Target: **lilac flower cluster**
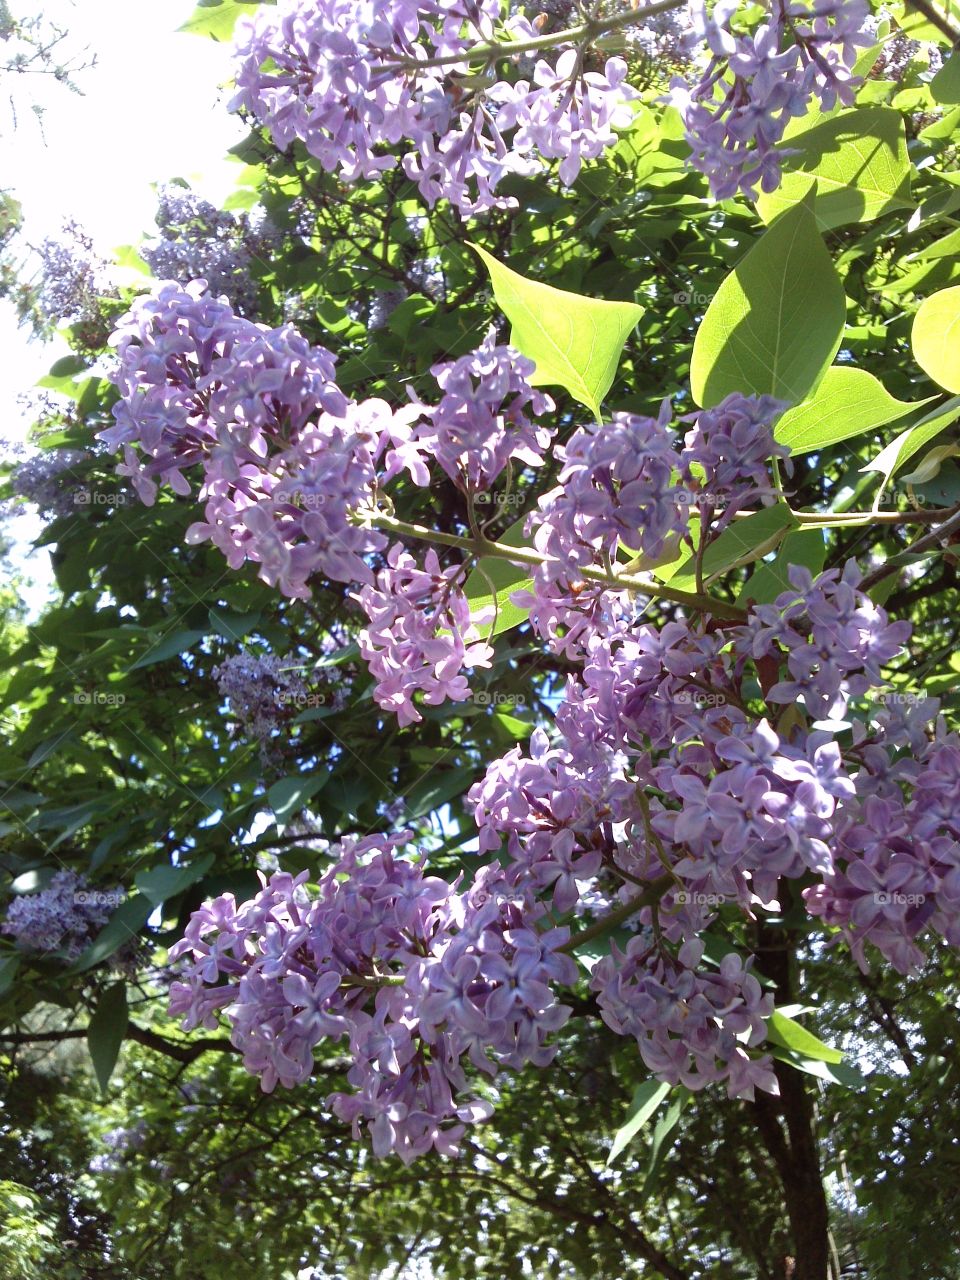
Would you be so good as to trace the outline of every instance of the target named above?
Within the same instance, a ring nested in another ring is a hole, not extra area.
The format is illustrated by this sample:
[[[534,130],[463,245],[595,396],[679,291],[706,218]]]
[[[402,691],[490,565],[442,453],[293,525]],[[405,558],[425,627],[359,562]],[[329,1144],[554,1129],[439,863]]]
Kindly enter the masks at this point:
[[[236,215],[220,210],[188,189],[175,186],[161,188],[156,216],[159,238],[142,246],[139,252],[157,279],[179,281],[183,286],[196,279],[204,279],[213,297],[225,296],[241,315],[250,316],[257,306],[258,290],[254,269],[255,263],[269,260],[278,242],[277,234],[266,220],[254,221],[246,212]]]
[[[759,1046],[766,1038],[766,1020],[774,1010],[773,995],[763,993],[747,962],[734,953],[726,954],[715,972],[700,967],[705,944],[700,940],[687,941],[676,956],[664,956],[658,946],[637,935],[622,953],[617,946],[593,968],[590,985],[597,993],[604,1022],[618,1034],[636,1037],[644,1063],[661,1080],[696,1090],[723,1078],[730,1097],[754,1098],[756,1087],[776,1095],[778,1087],[769,1055],[751,1056],[746,1050]]]
[[[110,910],[101,895],[89,890],[86,879],[69,869],[55,873],[48,888],[35,893],[14,897],[8,907],[0,931],[12,936],[17,947],[25,952],[44,953],[60,953],[68,962],[76,959],[110,917]]]
[[[218,683],[219,692],[227,701],[229,712],[235,717],[245,737],[259,745],[262,759],[266,762],[276,756],[274,738],[295,713],[297,698],[306,696],[306,686],[290,656],[280,658],[274,655],[260,656],[245,652],[229,657],[211,672]]]
[[[740,0],[719,0],[708,14],[705,0],[695,0],[691,7],[693,40],[706,45],[708,59],[694,85],[681,77],[674,78],[669,99],[682,113],[694,165],[709,178],[712,192],[720,200],[741,192],[756,199],[757,189],[770,193],[780,184],[781,141],[791,119],[805,114],[814,96],[827,111],[838,101],[850,106],[858,83],[852,72],[859,50],[872,44],[874,38],[865,28],[871,10],[866,0],[771,0],[770,18],[749,35],[733,34],[730,21],[740,8]]]
[[[685,437],[685,446],[680,459],[681,475],[693,492],[694,503],[700,510],[702,520],[706,523],[715,505],[723,504],[723,515],[712,527],[718,534],[743,506],[756,500],[773,501],[777,493],[770,484],[769,461],[774,458],[782,459],[789,475],[792,470],[788,449],[773,439],[772,424],[787,405],[767,395],[747,397],[733,392],[717,406],[688,416],[685,420],[694,424]]]
[[[554,410],[552,399],[529,384],[535,365],[510,346],[497,345],[492,328],[480,346],[470,353],[451,362],[436,364],[431,371],[443,393],[438,406],[418,405],[423,418],[401,436],[387,455],[385,481],[405,467],[417,485],[426,486],[431,482],[426,460],[432,457],[458,486],[471,493],[489,489],[512,458],[533,466],[539,465],[553,433],[532,423],[527,413],[537,417]]]
[[[37,506],[41,515],[56,519],[76,513],[75,495],[84,487],[77,473],[91,458],[86,451],[64,448],[58,448],[35,454],[15,467],[11,473],[11,487],[14,493]]]
[[[328,172],[338,171],[346,182],[375,178],[398,163],[391,149],[410,142],[401,162],[430,205],[446,197],[464,217],[512,202],[496,192],[505,175],[541,172],[544,159],[559,159],[561,182],[574,182],[584,160],[593,159],[616,140],[615,129],[629,124],[636,92],[625,83],[626,64],[619,58],[609,58],[603,72],[583,71],[581,53],[571,48],[561,52],[555,66],[539,61],[530,80],[466,87],[472,47],[494,39],[502,8],[500,0],[395,0],[358,4],[350,0],[283,0],[274,8],[264,8],[237,27],[237,92],[231,107],[250,111],[283,149],[298,138]],[[507,25],[510,36],[522,39],[538,34],[526,18],[514,14]],[[440,66],[427,65],[436,57],[458,59]]]
[[[156,294],[140,298],[113,337],[120,360],[115,379],[122,397],[114,408],[115,425],[101,434],[112,448],[123,447],[124,461],[117,471],[130,477],[144,503],[153,503],[160,481],[182,496],[192,491],[184,470],[201,463],[204,469],[205,520],[190,526],[188,542],[212,541],[235,569],[247,559],[259,564],[261,577],[290,596],[309,596],[308,578],[317,571],[336,581],[373,581],[365,556],[387,546],[382,535],[353,519],[357,510],[370,502],[382,434],[395,418],[384,402],[349,403],[334,381],[334,359],[325,348],[308,344],[290,325],[272,330],[238,317],[227,303],[210,298],[200,280],[184,288],[164,283]]]
[[[489,667],[493,654],[491,646],[482,640],[461,585],[462,566],[454,565],[442,570],[435,550],[427,551],[423,569],[398,542],[388,552],[386,566],[378,573],[376,586],[366,585],[356,597],[369,618],[369,625],[359,633],[359,649],[376,681],[374,696],[379,706],[395,712],[402,727],[422,719],[412,699],[419,692],[428,705],[465,700],[470,694],[463,667]]]
[[[36,304],[46,325],[53,326],[63,322],[73,323],[91,347],[101,345],[104,336],[101,298],[112,290],[106,276],[107,262],[96,254],[92,240],[75,221],[64,223],[60,239],[44,239],[39,249],[40,274],[36,292]]]
[[[488,867],[466,894],[425,872],[421,862],[398,854],[410,833],[391,838],[348,839],[330,852],[338,859],[320,879],[315,895],[304,888],[308,875],[274,874],[253,899],[239,905],[228,893],[195,913],[170,958],[181,965],[182,979],[171,987],[171,1012],[183,1017],[185,1027],[214,1027],[222,1010],[232,1026],[231,1038],[266,1091],[303,1082],[312,1074],[315,1049],[322,1041],[348,1039],[352,1064],[346,1076],[354,1092],[332,1092],[327,1102],[339,1117],[371,1133],[376,1155],[394,1151],[407,1162],[430,1149],[453,1153],[466,1125],[488,1117],[490,1103],[469,1095],[463,1060],[492,1077],[500,1067],[549,1062],[555,1049],[547,1041],[570,1014],[554,997],[550,983],[570,984],[576,975],[572,961],[558,950],[568,938],[566,930],[536,928],[541,911],[507,886],[495,865]]]
[[[960,946],[960,735],[948,733],[941,719],[933,736],[918,738],[917,730],[935,718],[939,704],[932,698],[914,708],[912,716],[883,716],[872,735],[858,725],[863,767],[854,778],[856,800],[846,806],[835,828],[836,850],[833,868],[803,895],[809,912],[841,930],[861,968],[867,970],[866,944],[872,944],[900,973],[914,973],[925,960],[917,939],[931,929],[951,946]]]

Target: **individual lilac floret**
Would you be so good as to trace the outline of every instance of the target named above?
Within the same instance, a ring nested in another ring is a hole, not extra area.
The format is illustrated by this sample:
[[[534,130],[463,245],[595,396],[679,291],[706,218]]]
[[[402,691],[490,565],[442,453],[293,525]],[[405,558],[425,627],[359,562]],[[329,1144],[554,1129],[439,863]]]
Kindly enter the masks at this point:
[[[24,951],[38,953],[61,952],[69,962],[78,957],[110,917],[111,912],[104,895],[88,889],[86,879],[69,869],[55,873],[48,888],[36,893],[13,898],[8,907],[1,931],[13,937],[18,948]]]
[[[482,638],[458,580],[463,576],[461,564],[441,569],[435,550],[427,551],[423,569],[401,544],[393,544],[388,554],[386,567],[378,574],[376,586],[365,586],[356,597],[369,618],[369,625],[359,633],[360,651],[376,681],[374,696],[379,706],[395,712],[402,727],[423,719],[412,700],[420,692],[428,705],[438,705],[447,700],[464,701],[471,693],[462,669],[490,666],[494,649]]]
[[[554,408],[552,399],[529,384],[535,365],[510,346],[497,345],[492,328],[479,348],[455,361],[437,364],[431,370],[443,394],[438,406],[418,405],[425,419],[399,438],[387,456],[386,480],[406,466],[415,482],[425,487],[431,482],[427,462],[432,456],[459,487],[473,493],[489,489],[512,458],[530,465],[540,465],[553,432],[533,424],[528,415],[538,417]]]
[[[813,0],[809,3],[772,0],[770,18],[748,36],[732,34],[729,21],[740,7],[739,0],[719,0],[708,15],[705,0],[694,0],[692,40],[705,42],[711,55],[694,85],[679,76],[673,80],[669,99],[680,111],[693,152],[692,163],[709,178],[714,197],[725,200],[740,191],[755,200],[758,188],[768,193],[780,186],[783,152],[778,146],[791,119],[805,115],[814,96],[827,111],[838,101],[851,106],[858,81],[851,73],[859,51],[875,42],[865,27],[871,11],[866,0]]]

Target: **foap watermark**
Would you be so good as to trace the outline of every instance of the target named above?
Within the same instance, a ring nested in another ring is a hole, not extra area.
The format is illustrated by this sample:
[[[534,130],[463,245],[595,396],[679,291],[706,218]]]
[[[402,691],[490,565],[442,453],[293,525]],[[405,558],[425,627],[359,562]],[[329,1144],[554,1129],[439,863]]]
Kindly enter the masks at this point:
[[[525,500],[525,495],[518,492],[480,492],[474,495],[474,503],[478,505],[487,505],[511,507],[517,507],[523,504]]]
[[[895,691],[872,691],[871,696],[872,700],[885,705],[898,706],[912,706],[919,705],[927,699],[925,695],[911,692]]]
[[[713,508],[718,508],[724,506],[727,499],[724,495],[705,490],[679,487],[673,491],[673,496],[679,506],[707,506]]]
[[[922,893],[905,893],[897,891],[877,891],[872,897],[877,906],[919,906],[924,904],[926,900],[926,895]]]
[[[680,704],[692,705],[700,708],[719,707],[727,704],[728,698],[722,693],[697,690],[682,690],[676,693],[674,700]]]
[[[478,691],[472,695],[472,701],[477,705],[482,706],[505,707],[509,706],[519,708],[526,705],[526,699],[524,695],[516,694],[507,694],[489,691]]]
[[[326,707],[332,700],[331,695],[325,692],[310,692],[284,691],[277,696],[281,705],[295,708],[301,710]]]
[[[674,894],[674,901],[681,906],[704,906],[713,907],[721,905],[728,900],[726,895],[713,893],[707,893],[696,891],[680,890]]]
[[[678,305],[708,306],[713,300],[713,294],[705,293],[700,292],[694,289],[683,289],[675,292],[672,296],[674,302]]]
[[[96,489],[81,489],[74,492],[72,500],[75,506],[106,507],[117,507],[124,506],[131,502],[133,495],[126,490],[108,491]]]
[[[126,899],[126,894],[122,889],[106,890],[88,890],[78,890],[74,895],[74,904],[80,906],[100,907],[114,909],[121,905]]]
[[[301,488],[281,486],[272,493],[272,501],[304,510],[315,510],[325,505],[330,495],[318,492],[305,490]]]
[[[73,696],[73,704],[80,705],[115,707],[124,705],[126,701],[126,695],[121,693],[108,692],[96,689],[94,690],[77,690]]]

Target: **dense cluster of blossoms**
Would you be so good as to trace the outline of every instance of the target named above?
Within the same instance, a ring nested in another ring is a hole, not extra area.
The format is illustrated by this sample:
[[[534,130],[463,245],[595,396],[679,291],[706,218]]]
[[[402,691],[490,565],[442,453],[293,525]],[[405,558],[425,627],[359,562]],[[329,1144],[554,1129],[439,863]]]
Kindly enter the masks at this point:
[[[573,663],[552,739],[543,728],[491,766],[470,792],[481,854],[497,856],[467,890],[426,874],[420,861],[400,854],[410,833],[344,843],[316,893],[278,871],[247,904],[225,896],[196,913],[173,958],[184,967],[171,1002],[188,1026],[212,1026],[223,1011],[247,1066],[269,1088],[306,1081],[322,1039],[347,1041],[351,1091],[330,1095],[335,1114],[372,1134],[375,1151],[410,1159],[432,1147],[453,1151],[465,1124],[488,1115],[489,1102],[470,1093],[469,1073],[550,1061],[552,1036],[569,1014],[552,990],[575,982],[568,935],[551,927],[569,913],[629,924],[635,936],[595,964],[588,980],[607,1025],[636,1039],[644,1062],[659,1078],[695,1089],[721,1083],[734,1098],[777,1088],[763,1029],[772,1007],[747,957],[731,951],[715,968],[703,955],[702,935],[726,902],[750,918],[779,907],[785,881],[804,881],[808,909],[838,929],[863,964],[870,944],[904,971],[920,963],[922,931],[956,940],[960,874],[960,742],[938,721],[935,702],[900,716],[882,700],[885,674],[910,632],[867,597],[856,562],[818,574],[791,568],[789,590],[736,616],[676,617],[659,627],[641,620],[644,565],[682,550],[693,506],[708,541],[752,504],[777,500],[767,467],[787,453],[773,438],[780,401],[736,394],[675,424],[669,401],[655,418],[629,414],[573,431],[557,450],[558,481],[528,518],[538,562],[526,598],[533,630]],[[202,466],[206,522],[191,537],[213,539],[235,566],[250,558],[286,593],[307,595],[313,574],[351,583],[369,621],[358,637],[380,704],[410,725],[427,705],[469,697],[465,668],[490,665],[493,655],[462,587],[468,565],[414,554],[373,527],[411,531],[377,507],[383,487],[402,471],[427,486],[432,461],[469,497],[495,483],[510,461],[538,464],[551,437],[533,421],[549,402],[530,386],[530,365],[488,337],[478,351],[436,367],[438,404],[349,403],[336,387],[332,358],[289,329],[268,330],[239,318],[196,286],[168,286],[138,305],[119,335],[121,399],[110,435],[149,501],[160,479],[189,494],[188,468]],[[248,687],[237,701],[270,723],[280,663],[274,664],[265,711]]]
[[[406,467],[415,483],[425,487],[431,483],[428,462],[432,458],[461,489],[474,493],[489,489],[512,459],[534,466],[540,465],[553,433],[531,422],[528,413],[538,418],[554,409],[552,399],[529,384],[536,366],[513,348],[497,343],[492,328],[478,349],[456,360],[435,365],[431,371],[444,395],[435,407],[420,403],[422,418],[402,434],[388,454],[384,480]]]
[[[244,652],[229,657],[212,671],[220,693],[227,701],[228,710],[247,739],[258,744],[264,761],[273,757],[275,736],[296,713],[298,701],[307,697],[307,687],[301,675],[302,664],[294,665],[291,657],[281,658],[274,655],[260,655]]]
[[[269,261],[278,244],[278,235],[265,219],[256,220],[246,213],[234,214],[220,210],[188,189],[169,185],[160,190],[156,220],[159,236],[140,247],[141,255],[157,279],[178,281],[184,284],[203,278],[214,297],[225,296],[241,315],[251,315],[257,307],[258,289],[254,266]]]
[[[464,700],[471,695],[462,668],[489,666],[494,650],[481,638],[468,601],[457,581],[462,577],[462,565],[442,569],[435,551],[427,551],[423,569],[399,542],[390,549],[375,586],[365,586],[356,597],[370,620],[359,636],[360,651],[376,681],[374,696],[379,706],[395,712],[401,727],[422,719],[412,700],[415,693],[422,692],[428,705]]]
[[[36,953],[61,953],[69,962],[76,959],[110,917],[111,908],[108,904],[108,896],[91,890],[83,877],[70,870],[56,872],[47,888],[35,893],[12,898],[0,931],[11,936],[20,950]]]
[[[50,327],[67,321],[78,327],[81,337],[92,347],[101,345],[105,335],[101,298],[112,289],[107,278],[107,263],[95,252],[92,240],[76,222],[66,222],[58,239],[46,238],[39,248],[40,270],[36,290],[36,303],[43,321]]]
[[[90,461],[90,455],[81,449],[58,448],[34,454],[11,471],[11,486],[13,493],[36,505],[42,517],[59,518],[75,513],[77,508],[76,498],[83,490],[83,481],[79,471]]]
[[[304,887],[308,875],[274,874],[253,899],[239,906],[228,893],[193,914],[184,938],[170,953],[183,972],[171,989],[171,1011],[183,1016],[185,1027],[214,1026],[222,1009],[232,1025],[231,1038],[266,1091],[303,1082],[312,1074],[314,1049],[323,1040],[347,1040],[352,1063],[346,1077],[354,1091],[331,1093],[328,1105],[357,1132],[367,1126],[377,1155],[395,1150],[406,1162],[430,1149],[454,1152],[466,1124],[489,1116],[490,1102],[470,1094],[465,1064],[491,1077],[502,1067],[548,1064],[555,1051],[548,1037],[566,1021],[570,1010],[557,1002],[550,984],[568,985],[575,979],[575,964],[559,950],[569,936],[565,929],[537,929],[544,912],[531,898],[510,888],[494,864],[466,892],[426,873],[421,860],[400,854],[411,833],[348,841],[330,850],[335,860],[312,893]]]
[[[673,81],[670,99],[682,114],[694,165],[709,178],[713,195],[724,200],[740,191],[754,199],[758,189],[771,193],[780,183],[783,135],[791,119],[805,114],[815,96],[826,111],[838,101],[850,106],[858,83],[852,71],[860,50],[874,43],[874,36],[865,29],[871,11],[866,0],[770,0],[770,17],[749,35],[734,33],[731,21],[741,8],[740,0],[719,0],[708,13],[705,0],[694,0],[691,6],[693,41],[706,46],[705,64],[694,84],[679,76]]]
[[[584,71],[577,49],[564,49],[552,64],[540,58],[529,79],[508,82],[485,76],[479,88],[470,79],[470,50],[497,37],[503,8],[499,0],[366,0],[282,0],[237,25],[237,92],[231,106],[251,112],[282,149],[298,138],[328,172],[339,172],[346,182],[375,178],[398,163],[390,149],[408,142],[402,165],[430,205],[445,197],[465,216],[512,203],[496,190],[506,175],[540,173],[544,159],[558,160],[561,181],[572,184],[585,160],[594,159],[617,140],[616,129],[630,124],[636,91],[625,83],[627,65],[620,57],[607,60],[603,71]],[[512,40],[536,37],[538,32],[525,16],[513,14],[503,29]],[[451,59],[438,66],[429,64],[436,58]]]

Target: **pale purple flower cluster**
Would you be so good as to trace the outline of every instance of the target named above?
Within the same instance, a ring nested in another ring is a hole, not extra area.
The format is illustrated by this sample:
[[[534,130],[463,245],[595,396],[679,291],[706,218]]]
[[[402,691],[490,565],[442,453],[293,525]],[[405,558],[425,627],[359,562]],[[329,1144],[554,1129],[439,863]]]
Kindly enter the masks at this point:
[[[787,404],[769,396],[746,396],[732,392],[719,405],[688,416],[683,420],[694,424],[685,437],[680,460],[681,474],[691,490],[691,503],[700,509],[702,518],[709,518],[717,506],[723,506],[723,515],[712,527],[715,533],[721,531],[742,507],[757,500],[772,501],[777,493],[770,483],[768,462],[773,458],[783,459],[788,475],[792,470],[789,448],[774,441],[772,425]]]
[[[789,678],[777,682],[766,694],[768,701],[791,704],[800,700],[814,720],[841,720],[851,699],[884,682],[880,668],[899,653],[912,628],[906,620],[890,624],[885,610],[857,589],[862,575],[855,561],[849,560],[843,571],[831,570],[814,577],[804,566],[791,566],[788,575],[793,588],[777,597],[775,604],[754,606],[749,625],[749,652],[755,660],[773,654],[779,659],[785,654]]]
[[[471,47],[494,39],[501,14],[501,0],[363,0],[283,0],[274,8],[265,7],[237,27],[237,92],[231,106],[250,111],[283,149],[298,138],[328,172],[338,171],[346,182],[375,178],[398,163],[391,149],[406,143],[402,167],[431,205],[445,197],[465,216],[512,203],[496,191],[506,174],[540,172],[545,159],[560,159],[560,179],[568,185],[576,179],[583,160],[595,158],[617,139],[614,129],[629,124],[635,91],[625,84],[626,63],[610,58],[603,73],[583,71],[576,50],[562,51],[555,66],[539,61],[530,82],[496,82],[466,89],[458,82],[469,75]],[[515,15],[508,24],[511,37],[519,39],[537,34],[527,19]],[[437,57],[458,57],[463,59],[440,66],[418,65]]]
[[[110,917],[110,910],[100,895],[88,890],[86,879],[71,870],[62,870],[55,874],[48,888],[36,893],[15,897],[10,901],[0,931],[13,937],[17,947],[25,952],[46,953],[59,952],[69,961],[76,959]]]
[[[700,967],[704,949],[702,940],[688,940],[674,959],[640,935],[629,942],[624,954],[617,946],[592,969],[590,985],[597,993],[603,1019],[617,1034],[635,1036],[644,1062],[659,1080],[697,1090],[716,1082],[725,1082],[729,1097],[753,1099],[756,1087],[775,1094],[779,1091],[769,1055],[752,1056],[746,1051],[761,1044],[767,1035],[765,1021],[774,1009],[773,995],[763,993],[747,962],[734,953],[726,954],[715,972]]]
[[[273,330],[238,317],[228,303],[210,297],[202,280],[184,287],[165,282],[156,293],[139,297],[110,340],[117,348],[119,366],[114,376],[121,398],[114,408],[115,425],[101,434],[111,448],[123,447],[126,462],[120,473],[130,475],[141,499],[149,506],[155,500],[157,481],[166,482],[181,496],[192,492],[182,472],[212,450],[217,472],[233,482],[245,478],[244,467],[263,465],[270,437],[294,438],[317,410],[342,415],[347,401],[334,382],[334,357],[322,347],[312,347],[289,326]],[[137,449],[149,460],[141,463]]]
[[[358,637],[361,653],[376,681],[374,696],[379,706],[396,713],[401,727],[422,720],[412,698],[421,692],[427,705],[466,700],[471,693],[462,669],[489,666],[493,655],[492,647],[481,638],[462,588],[462,565],[441,568],[436,551],[427,551],[423,568],[398,542],[389,549],[386,566],[377,575],[376,585],[367,585],[355,596],[370,620]]]
[[[572,751],[567,744],[552,746],[542,728],[531,736],[529,757],[522,754],[519,746],[489,766],[484,778],[467,793],[478,829],[480,852],[499,849],[505,835],[508,853],[513,863],[507,874],[513,883],[553,889],[553,903],[558,912],[570,911],[580,898],[580,884],[593,880],[601,869],[605,825],[622,822],[635,814],[634,787],[624,773],[625,760],[614,751],[579,742]]]
[[[866,943],[873,945],[901,973],[915,972],[925,958],[916,940],[929,929],[941,935],[950,946],[960,946],[960,738],[939,724],[935,736],[918,746],[906,721],[891,729],[888,718],[886,727],[865,741],[862,752],[863,767],[855,777],[856,803],[845,805],[841,823],[837,823],[835,868],[803,893],[808,910],[842,932],[860,966],[867,970]],[[930,699],[915,718],[929,721],[936,714],[937,702]]]
[[[779,185],[784,151],[779,146],[791,118],[805,115],[814,96],[827,111],[838,101],[851,106],[858,82],[852,72],[859,50],[873,43],[874,38],[865,28],[871,12],[867,0],[771,0],[771,16],[750,35],[733,34],[730,21],[741,7],[740,0],[718,0],[708,15],[705,0],[694,0],[692,38],[707,45],[710,57],[699,78],[693,86],[681,77],[674,78],[669,99],[680,111],[693,152],[692,163],[709,178],[712,192],[720,200],[741,192],[756,199],[757,188],[770,193]]]
[[[37,506],[42,516],[60,518],[77,513],[75,498],[83,487],[83,482],[77,471],[90,460],[90,454],[82,450],[59,448],[37,453],[15,467],[11,474],[11,487],[14,493]]]
[[[213,1027],[224,1010],[247,1069],[260,1076],[264,1090],[304,1083],[312,1073],[315,1048],[324,1040],[348,1039],[352,1064],[346,1076],[354,1092],[333,1092],[327,1100],[337,1116],[371,1132],[375,1154],[395,1152],[406,1162],[431,1149],[453,1154],[466,1124],[489,1117],[490,1103],[469,1095],[463,1059],[488,1075],[532,1061],[544,1066],[554,1053],[546,1038],[567,1019],[570,1011],[556,1002],[550,983],[571,984],[576,972],[572,960],[557,950],[568,938],[567,930],[537,930],[540,913],[532,902],[509,889],[495,865],[487,868],[467,894],[426,873],[421,862],[398,855],[409,834],[346,840],[331,852],[338,859],[319,881],[316,895],[304,888],[308,875],[274,874],[253,899],[240,905],[227,893],[193,914],[184,938],[170,951],[184,978],[171,987],[171,1012],[184,1018],[184,1027]]]
[[[160,238],[143,244],[139,252],[157,279],[176,280],[185,285],[196,279],[204,279],[212,297],[225,296],[241,315],[250,315],[256,310],[259,289],[253,271],[255,262],[268,261],[278,242],[277,234],[266,220],[254,221],[247,213],[233,214],[220,210],[188,189],[175,186],[161,188],[156,219]]]
[[[443,394],[437,406],[418,405],[423,419],[401,434],[387,454],[386,480],[405,467],[419,486],[431,484],[427,460],[434,458],[447,475],[464,491],[477,492],[489,489],[512,459],[539,466],[553,433],[532,423],[528,414],[537,418],[555,408],[551,398],[529,385],[535,366],[512,347],[497,344],[492,328],[476,350],[451,362],[436,364],[431,370]]]
[[[83,326],[98,326],[101,321],[101,297],[111,289],[106,277],[107,262],[96,254],[92,240],[75,221],[65,223],[59,239],[46,238],[39,249],[40,274],[37,290],[37,306],[48,325],[69,322]]]
[[[227,303],[210,298],[200,280],[184,288],[164,283],[156,294],[139,298],[113,338],[120,358],[115,378],[122,397],[114,409],[116,424],[101,434],[112,448],[123,447],[125,461],[117,470],[130,477],[145,504],[154,502],[159,481],[169,483],[176,493],[189,496],[192,486],[183,472],[200,463],[204,469],[205,520],[190,527],[188,542],[212,541],[235,569],[247,559],[259,564],[261,577],[290,596],[307,597],[309,577],[318,572],[336,581],[373,581],[365,556],[386,547],[386,539],[354,518],[358,509],[370,503],[382,434],[395,418],[383,401],[349,402],[334,382],[334,358],[325,348],[310,345],[291,325],[272,330],[238,317]]]
[[[281,658],[274,655],[261,656],[245,652],[229,657],[212,671],[220,693],[226,699],[230,714],[235,717],[245,737],[259,745],[262,759],[270,759],[273,754],[273,742],[277,733],[296,714],[297,700],[307,694],[306,685],[299,673],[303,665],[293,663],[292,657]]]

